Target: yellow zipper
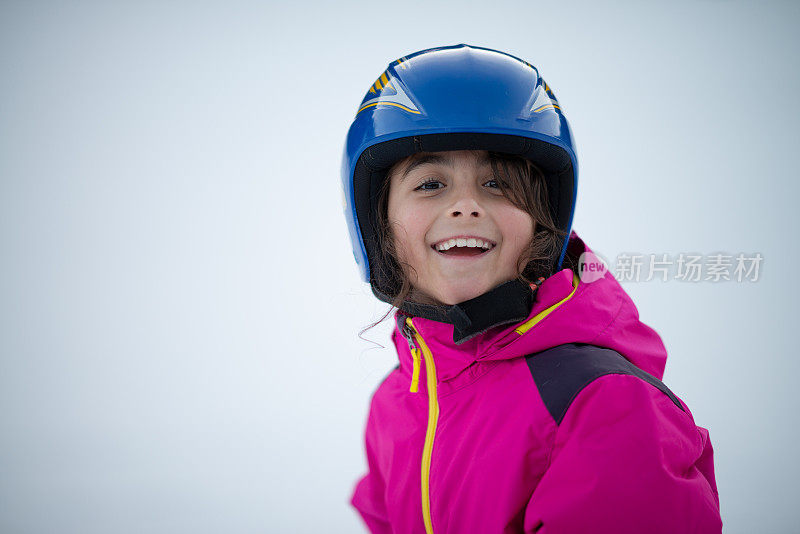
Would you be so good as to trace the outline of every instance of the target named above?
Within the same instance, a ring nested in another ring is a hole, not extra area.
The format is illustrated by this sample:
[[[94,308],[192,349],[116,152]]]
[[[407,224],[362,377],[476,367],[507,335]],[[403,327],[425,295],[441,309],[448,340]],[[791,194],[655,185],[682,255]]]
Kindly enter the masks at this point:
[[[425,359],[429,407],[428,423],[422,459],[421,474],[421,489],[423,520],[427,534],[433,534],[430,506],[430,492],[429,485],[430,467],[433,444],[439,412],[436,383],[436,372],[432,354],[422,337],[414,328],[411,317],[407,317],[406,322],[411,333],[416,339],[420,346]],[[419,349],[412,347],[412,357],[414,357],[414,371],[412,378],[411,392],[416,392],[420,365]]]
[[[418,348],[415,347],[411,349],[411,353],[413,360],[413,366],[412,379],[410,388],[410,392],[418,392],[418,386],[420,367],[420,356]]]
[[[532,318],[515,329],[515,332],[520,335],[525,333],[561,305],[572,297],[575,293],[579,284],[579,278],[577,274],[573,273],[573,280],[572,282],[573,288],[569,295],[546,309],[542,311]]]

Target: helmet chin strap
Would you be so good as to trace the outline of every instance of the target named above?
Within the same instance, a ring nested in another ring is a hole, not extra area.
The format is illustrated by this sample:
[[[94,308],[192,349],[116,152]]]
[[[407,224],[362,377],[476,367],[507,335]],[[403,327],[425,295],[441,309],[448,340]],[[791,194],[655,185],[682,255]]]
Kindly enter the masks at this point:
[[[474,298],[451,306],[426,304],[404,301],[398,309],[405,314],[454,325],[454,343],[460,344],[496,326],[521,321],[527,318],[533,306],[537,284],[527,284],[516,279],[504,283]]]

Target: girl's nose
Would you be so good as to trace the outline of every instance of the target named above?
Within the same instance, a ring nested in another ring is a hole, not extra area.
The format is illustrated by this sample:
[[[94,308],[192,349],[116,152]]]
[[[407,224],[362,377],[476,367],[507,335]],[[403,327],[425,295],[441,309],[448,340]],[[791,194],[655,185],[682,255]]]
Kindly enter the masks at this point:
[[[483,207],[480,186],[475,183],[478,180],[473,175],[469,175],[460,180],[455,180],[450,193],[451,204],[449,210],[452,217],[459,217],[463,216],[474,217],[479,217],[483,216],[485,212]]]
[[[469,195],[464,195],[451,207],[451,215],[454,217],[459,217],[463,215],[474,217],[479,217],[483,215],[483,209],[473,196]]]
[[[476,217],[480,216],[480,211],[478,210],[474,210],[468,213],[472,216]],[[462,215],[463,212],[458,210],[454,210],[452,213],[453,216],[458,216]]]

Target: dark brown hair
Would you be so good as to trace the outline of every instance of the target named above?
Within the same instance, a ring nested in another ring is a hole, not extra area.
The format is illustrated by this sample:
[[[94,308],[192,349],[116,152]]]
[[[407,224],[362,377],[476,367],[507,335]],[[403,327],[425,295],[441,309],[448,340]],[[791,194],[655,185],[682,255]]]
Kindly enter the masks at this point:
[[[555,263],[561,251],[566,233],[555,226],[551,213],[546,180],[541,170],[527,159],[517,156],[489,151],[489,159],[493,177],[502,193],[513,205],[529,214],[534,222],[533,238],[517,260],[518,279],[529,284],[541,277],[547,278],[553,274]],[[395,240],[388,222],[388,200],[392,174],[426,153],[418,153],[396,163],[390,168],[379,192],[378,207],[378,237],[380,261],[384,279],[392,281],[388,294],[391,298],[391,308],[381,319],[364,329],[362,333],[383,321],[391,312],[406,300],[414,301],[413,287],[402,266],[414,270],[409,264],[401,262],[398,255]],[[578,260],[567,251],[561,268],[569,268],[577,273]]]

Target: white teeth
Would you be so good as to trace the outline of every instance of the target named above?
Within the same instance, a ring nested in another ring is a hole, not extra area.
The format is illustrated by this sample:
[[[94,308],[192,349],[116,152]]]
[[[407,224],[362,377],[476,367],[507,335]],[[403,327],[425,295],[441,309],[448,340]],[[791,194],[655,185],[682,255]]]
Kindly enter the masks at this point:
[[[475,238],[460,238],[456,239],[450,239],[449,241],[445,241],[435,245],[436,250],[441,251],[445,251],[455,247],[472,247],[470,248],[478,247],[489,250],[493,246],[491,243]]]

